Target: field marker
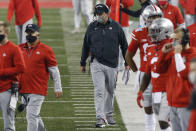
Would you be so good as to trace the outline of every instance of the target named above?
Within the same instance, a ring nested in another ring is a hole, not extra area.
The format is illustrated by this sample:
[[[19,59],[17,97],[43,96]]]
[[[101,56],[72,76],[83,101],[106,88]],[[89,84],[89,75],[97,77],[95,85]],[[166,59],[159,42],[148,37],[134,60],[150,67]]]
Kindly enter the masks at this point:
[[[92,131],[101,130],[103,131],[108,130],[113,130],[111,131],[116,130],[122,130],[119,128],[75,128],[78,130],[86,130],[84,131],[89,130],[94,130]]]

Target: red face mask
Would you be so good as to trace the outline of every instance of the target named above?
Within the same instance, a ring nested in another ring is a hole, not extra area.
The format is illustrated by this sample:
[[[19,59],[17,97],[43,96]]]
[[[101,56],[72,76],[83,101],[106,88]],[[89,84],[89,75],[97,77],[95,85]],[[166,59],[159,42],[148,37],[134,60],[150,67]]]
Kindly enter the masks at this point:
[[[168,1],[158,1],[158,5],[163,6],[168,4]]]

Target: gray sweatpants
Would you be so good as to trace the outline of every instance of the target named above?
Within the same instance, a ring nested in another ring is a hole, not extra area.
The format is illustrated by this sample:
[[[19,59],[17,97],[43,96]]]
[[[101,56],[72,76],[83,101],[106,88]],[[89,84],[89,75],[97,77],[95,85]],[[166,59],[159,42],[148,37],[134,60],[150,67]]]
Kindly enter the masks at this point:
[[[117,68],[112,68],[104,65],[100,63],[95,59],[94,60],[91,64],[91,70],[94,87],[94,100],[96,111],[96,118],[98,119],[103,118],[104,120],[106,116],[112,116],[113,114],[113,108],[114,94],[114,90],[116,87],[117,72]]]
[[[73,5],[74,9],[74,22],[75,28],[80,28],[81,17],[81,13],[80,15],[81,11],[82,13],[85,17],[89,25],[90,21],[90,11],[88,9],[88,4],[87,2],[89,1],[85,0],[72,0]]]
[[[14,120],[15,112],[13,110],[9,110],[9,111],[8,113],[8,109],[11,97],[11,91],[5,91],[1,93],[0,94],[0,107],[2,111],[2,113],[4,124],[4,131],[15,131],[15,127],[14,123],[15,124]]]
[[[190,116],[190,112],[191,111],[187,110],[187,108],[181,108],[171,107],[170,118],[172,126],[172,131],[187,131],[189,120]]]
[[[27,126],[27,131],[46,131],[45,126],[44,128],[44,124],[40,116],[41,107],[43,102],[45,98],[45,96],[34,94],[25,94],[24,96],[27,98],[28,102],[26,109],[26,117],[28,125]]]
[[[25,43],[26,41],[26,35],[25,31],[26,27],[28,24],[32,24],[33,22],[33,20],[31,19],[29,20],[22,25],[16,25],[15,28],[17,36],[18,42],[18,44]]]

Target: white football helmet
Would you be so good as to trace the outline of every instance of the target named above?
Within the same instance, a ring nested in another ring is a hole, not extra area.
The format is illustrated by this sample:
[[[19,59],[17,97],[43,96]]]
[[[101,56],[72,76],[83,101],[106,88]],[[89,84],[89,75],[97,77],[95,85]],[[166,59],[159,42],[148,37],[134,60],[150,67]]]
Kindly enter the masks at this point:
[[[163,17],[163,14],[160,8],[157,6],[153,4],[152,4],[148,6],[143,10],[143,11],[141,15],[143,20],[144,20],[146,26],[149,27],[154,19],[150,19],[153,17],[158,16]]]
[[[166,39],[170,38],[171,34],[173,34],[174,30],[174,28],[173,24],[169,19],[165,18],[161,18],[154,20],[151,25],[148,29],[148,34],[150,37],[151,38],[151,42],[159,42]]]

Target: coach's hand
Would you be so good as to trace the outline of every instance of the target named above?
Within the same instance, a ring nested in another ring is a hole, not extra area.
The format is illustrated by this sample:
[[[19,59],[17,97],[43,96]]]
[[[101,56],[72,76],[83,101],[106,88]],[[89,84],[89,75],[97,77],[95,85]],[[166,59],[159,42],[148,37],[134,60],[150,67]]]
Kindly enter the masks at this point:
[[[172,43],[168,43],[168,44],[163,45],[162,52],[166,54],[167,53],[168,53],[174,49],[172,45]]]
[[[86,67],[84,66],[82,66],[80,67],[82,72],[85,73],[86,71]]]
[[[58,98],[62,96],[64,94],[61,92],[55,92],[55,97]]]
[[[140,91],[138,93],[137,99],[137,103],[140,108],[143,108],[140,102],[142,99],[144,101],[143,93],[144,92]]]

